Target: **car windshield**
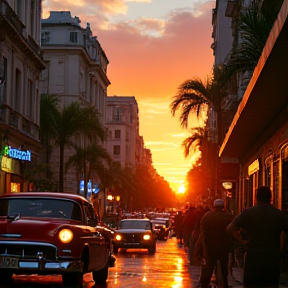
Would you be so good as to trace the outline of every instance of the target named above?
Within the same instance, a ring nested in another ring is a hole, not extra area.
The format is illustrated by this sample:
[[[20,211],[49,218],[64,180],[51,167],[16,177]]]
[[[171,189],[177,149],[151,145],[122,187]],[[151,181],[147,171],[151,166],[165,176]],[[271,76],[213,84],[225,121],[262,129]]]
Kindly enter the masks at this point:
[[[120,223],[120,229],[137,229],[150,230],[150,223],[146,221],[123,221],[121,222]]]
[[[60,218],[72,219],[75,220],[82,221],[82,218],[80,206],[76,203],[72,201],[68,200],[57,199],[37,198],[19,198],[17,199],[0,199],[0,217],[6,217],[11,215],[20,214],[20,217],[37,217]]]

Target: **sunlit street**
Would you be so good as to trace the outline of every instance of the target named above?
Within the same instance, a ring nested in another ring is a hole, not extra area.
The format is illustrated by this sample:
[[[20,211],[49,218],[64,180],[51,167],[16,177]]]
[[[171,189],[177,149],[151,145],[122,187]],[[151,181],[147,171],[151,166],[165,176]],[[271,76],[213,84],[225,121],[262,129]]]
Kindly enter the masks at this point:
[[[154,287],[189,288],[196,287],[200,272],[200,268],[190,266],[185,248],[178,245],[174,236],[166,241],[157,241],[157,252],[153,255],[149,255],[146,250],[127,250],[126,252],[122,250],[118,253],[115,267],[109,269],[109,277],[106,286],[102,286],[96,285],[89,274],[86,274],[84,278],[84,287],[97,287],[102,288],[123,287],[128,288],[139,287]],[[27,276],[14,276],[14,287],[20,288],[37,287],[62,287],[62,283],[61,276],[35,276],[37,275]]]

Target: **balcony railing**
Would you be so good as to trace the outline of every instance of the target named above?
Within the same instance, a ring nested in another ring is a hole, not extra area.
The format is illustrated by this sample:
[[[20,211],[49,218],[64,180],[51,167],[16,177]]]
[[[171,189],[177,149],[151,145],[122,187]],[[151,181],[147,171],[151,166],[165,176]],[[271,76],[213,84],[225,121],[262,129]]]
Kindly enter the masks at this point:
[[[0,122],[1,124],[5,124],[7,125],[36,140],[39,140],[39,126],[37,125],[33,122],[26,118],[21,114],[14,110],[10,107],[6,105],[2,105],[0,109]]]

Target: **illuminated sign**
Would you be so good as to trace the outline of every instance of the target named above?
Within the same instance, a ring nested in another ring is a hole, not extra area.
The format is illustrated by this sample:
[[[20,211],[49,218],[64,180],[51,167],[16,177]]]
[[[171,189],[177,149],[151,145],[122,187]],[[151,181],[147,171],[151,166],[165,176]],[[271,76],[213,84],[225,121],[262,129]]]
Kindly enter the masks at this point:
[[[25,161],[31,161],[31,152],[28,150],[21,150],[13,148],[10,146],[5,146],[4,148],[3,155],[5,156],[9,156],[10,158],[17,159]]]
[[[259,170],[259,161],[257,158],[250,166],[249,164],[248,170],[248,174],[249,176],[255,173]]]

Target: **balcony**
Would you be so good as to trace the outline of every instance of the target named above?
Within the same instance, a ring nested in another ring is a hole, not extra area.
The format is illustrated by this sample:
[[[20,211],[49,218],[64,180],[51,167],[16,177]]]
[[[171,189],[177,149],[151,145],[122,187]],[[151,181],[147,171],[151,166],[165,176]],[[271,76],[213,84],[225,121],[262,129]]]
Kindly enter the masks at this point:
[[[14,128],[13,131],[18,131],[27,136],[38,141],[39,141],[39,127],[35,123],[28,119],[23,116],[23,115],[12,109],[7,105],[2,105],[0,111],[0,125],[3,126]]]

